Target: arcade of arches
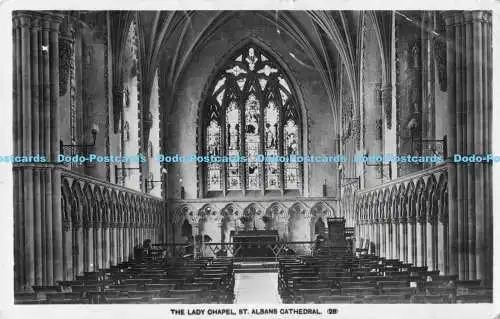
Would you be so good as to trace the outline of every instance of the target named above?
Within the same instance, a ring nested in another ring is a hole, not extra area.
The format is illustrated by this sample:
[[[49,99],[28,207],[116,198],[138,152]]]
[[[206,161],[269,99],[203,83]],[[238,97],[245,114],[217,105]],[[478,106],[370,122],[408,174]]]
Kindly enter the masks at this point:
[[[479,279],[488,287],[493,282],[491,164],[463,165],[450,162],[451,154],[483,154],[491,152],[492,83],[491,12],[482,11],[157,11],[137,12],[119,11],[17,11],[13,13],[14,155],[44,154],[48,162],[14,164],[15,291],[30,291],[33,286],[48,286],[100,268],[106,268],[131,258],[135,247],[148,238],[154,243],[184,243],[191,235],[207,235],[213,242],[229,242],[235,230],[276,230],[283,241],[314,241],[317,235],[327,233],[327,217],[342,217],[354,231],[354,245],[379,256],[400,260],[464,279]],[[260,157],[341,155],[347,158],[381,154],[440,156],[445,160],[438,163],[370,162],[304,162],[260,161]],[[57,155],[91,155],[128,157],[128,161],[57,162]],[[227,160],[205,162],[188,159],[193,154]],[[198,252],[207,256],[214,253],[208,250]],[[175,154],[187,157],[176,162]]]

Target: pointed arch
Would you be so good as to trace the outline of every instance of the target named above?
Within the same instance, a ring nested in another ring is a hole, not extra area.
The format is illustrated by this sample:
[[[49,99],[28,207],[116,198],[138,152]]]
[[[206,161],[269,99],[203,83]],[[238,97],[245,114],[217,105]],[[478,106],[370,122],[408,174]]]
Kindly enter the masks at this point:
[[[63,178],[62,180],[61,193],[62,197],[62,201],[63,223],[68,226],[71,226],[72,216],[72,209],[73,195],[72,193],[68,182],[67,179]]]
[[[274,218],[280,217],[281,218],[287,218],[288,214],[288,211],[286,207],[280,202],[272,202],[266,210],[265,215]]]
[[[238,46],[218,65],[217,70],[211,77],[203,97],[200,109],[199,152],[207,156],[225,156],[233,158],[244,156],[247,161],[212,162],[206,163],[199,172],[201,181],[201,192],[203,196],[219,192],[236,191],[301,191],[303,187],[303,166],[298,163],[287,163],[280,165],[276,162],[263,162],[257,157],[261,154],[268,156],[288,156],[301,154],[303,147],[303,130],[301,105],[293,83],[286,71],[271,52],[252,39],[248,39]]]
[[[197,213],[195,209],[190,205],[188,203],[177,208],[176,212],[175,212],[173,221],[174,223],[174,227],[177,227],[181,225],[185,220],[192,225],[196,222],[197,224]]]

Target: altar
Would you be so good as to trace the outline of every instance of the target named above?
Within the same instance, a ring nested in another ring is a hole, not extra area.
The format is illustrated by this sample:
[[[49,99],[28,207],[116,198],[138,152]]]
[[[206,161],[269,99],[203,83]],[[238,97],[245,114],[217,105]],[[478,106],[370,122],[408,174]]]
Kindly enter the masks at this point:
[[[274,257],[272,250],[269,246],[269,244],[273,244],[277,242],[279,238],[278,231],[274,230],[254,230],[252,231],[238,231],[236,232],[232,231],[230,235],[233,242],[235,246],[235,257]]]

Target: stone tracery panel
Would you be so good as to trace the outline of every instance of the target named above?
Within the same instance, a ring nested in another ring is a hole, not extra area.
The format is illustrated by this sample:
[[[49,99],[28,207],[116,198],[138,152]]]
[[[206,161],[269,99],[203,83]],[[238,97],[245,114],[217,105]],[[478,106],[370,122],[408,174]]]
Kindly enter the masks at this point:
[[[356,202],[356,213],[358,244],[367,240],[375,246],[376,253],[387,258],[395,258],[418,265],[426,265],[433,270],[439,270],[446,274],[447,269],[446,262],[448,248],[447,235],[448,210],[447,201],[447,168],[445,164],[415,175],[403,178],[376,188],[361,191]]]

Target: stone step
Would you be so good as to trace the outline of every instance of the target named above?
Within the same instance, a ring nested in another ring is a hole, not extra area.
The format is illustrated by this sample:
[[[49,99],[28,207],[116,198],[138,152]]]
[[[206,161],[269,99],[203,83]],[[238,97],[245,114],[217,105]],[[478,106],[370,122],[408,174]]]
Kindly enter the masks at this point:
[[[234,272],[237,273],[278,273],[278,269],[272,268],[240,268],[238,269],[234,269]]]

